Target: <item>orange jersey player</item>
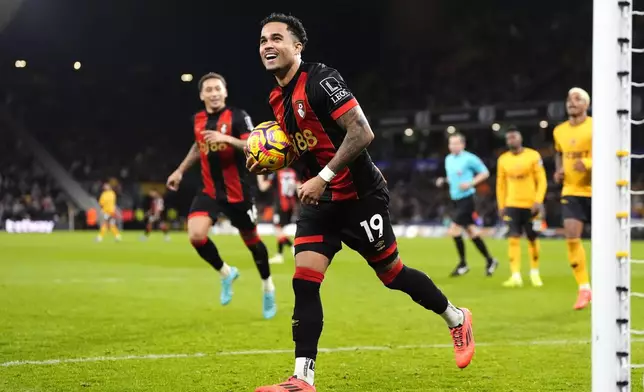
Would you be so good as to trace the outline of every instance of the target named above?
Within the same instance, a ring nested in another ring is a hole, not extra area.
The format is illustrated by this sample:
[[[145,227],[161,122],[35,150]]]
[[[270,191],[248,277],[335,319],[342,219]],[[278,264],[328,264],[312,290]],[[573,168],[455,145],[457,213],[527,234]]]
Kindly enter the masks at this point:
[[[556,171],[554,178],[556,182],[563,182],[562,196],[561,200],[563,221],[568,253],[568,258],[579,288],[577,300],[573,307],[577,310],[587,307],[591,299],[591,291],[585,250],[581,241],[581,237],[584,225],[591,222],[592,168],[592,119],[587,113],[590,103],[590,95],[582,89],[576,87],[569,90],[566,104],[569,120],[556,127],[554,131],[554,138],[556,153]]]
[[[116,225],[116,221],[117,205],[116,207],[117,198],[116,194],[112,188],[107,182],[103,186],[103,191],[100,196],[98,202],[101,208],[103,220],[101,224],[99,233],[96,239],[97,242],[101,242],[106,232],[109,228],[114,236],[116,241],[121,241],[121,235]]]
[[[540,230],[540,223],[543,216],[543,202],[547,188],[547,180],[541,156],[537,151],[522,146],[522,137],[518,129],[511,127],[506,134],[506,142],[509,150],[499,157],[497,165],[497,181],[496,190],[499,215],[509,226],[509,246],[508,251],[512,276],[502,284],[506,287],[519,287],[523,285],[521,273],[521,252],[520,237],[524,232],[527,238],[531,265],[530,274],[532,285],[536,287],[541,287],[542,283],[539,272],[539,245],[538,234]]]

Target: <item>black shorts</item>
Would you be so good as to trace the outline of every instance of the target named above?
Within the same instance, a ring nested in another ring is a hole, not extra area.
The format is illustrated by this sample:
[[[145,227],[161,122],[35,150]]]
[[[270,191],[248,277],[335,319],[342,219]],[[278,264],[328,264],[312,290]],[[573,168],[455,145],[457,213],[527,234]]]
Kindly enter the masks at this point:
[[[146,224],[155,227],[160,227],[163,222],[163,219],[161,215],[146,214]]]
[[[393,261],[397,256],[396,238],[390,220],[388,207],[389,201],[388,190],[384,188],[370,195],[358,200],[335,202],[321,202],[317,205],[303,205],[297,223],[296,233],[294,242],[296,254],[303,251],[311,251],[322,254],[332,260],[334,256],[341,248],[343,243],[360,254],[371,263]]]
[[[279,227],[283,227],[291,223],[294,211],[293,209],[284,210],[278,207],[274,208],[273,221],[274,225]]]
[[[473,215],[475,211],[474,196],[469,196],[464,198],[452,201],[452,215],[451,217],[453,222],[458,225],[465,228],[471,225],[475,225]]]
[[[223,215],[229,219],[232,225],[241,231],[250,231],[256,229],[257,211],[255,206],[252,202],[230,203],[223,201],[219,201],[204,194],[198,194],[193,200],[188,217],[201,216],[209,216],[214,223],[218,220],[219,216]]]
[[[523,208],[507,207],[505,210],[504,220],[507,224],[509,229],[508,236],[520,236],[524,233],[529,237],[536,236],[537,232],[534,230],[533,223],[534,220],[538,214],[538,212],[533,214],[530,208]]]
[[[591,197],[571,196],[563,196],[561,200],[562,206],[562,216],[563,220],[569,219],[573,219],[587,223],[591,222]]]

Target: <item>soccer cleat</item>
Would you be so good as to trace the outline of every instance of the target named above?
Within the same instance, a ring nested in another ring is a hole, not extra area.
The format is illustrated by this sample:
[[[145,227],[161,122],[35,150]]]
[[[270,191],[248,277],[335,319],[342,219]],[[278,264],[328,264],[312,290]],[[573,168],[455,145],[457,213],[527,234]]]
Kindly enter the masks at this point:
[[[258,387],[254,392],[314,392],[316,391],[315,387],[309,384],[302,380],[296,379],[298,378],[292,375],[286,382],[279,384],[267,386]]]
[[[465,308],[460,308],[464,316],[463,323],[459,326],[450,329],[450,333],[452,337],[454,348],[455,358],[457,366],[462,369],[469,365],[475,352],[475,343],[473,333],[472,316],[471,311]]]
[[[282,254],[277,254],[275,255],[269,259],[269,264],[283,264],[284,262],[284,258]]]
[[[533,287],[542,287],[543,285],[540,275],[538,272],[531,272],[530,275],[531,282]]]
[[[452,277],[456,277],[464,275],[468,272],[469,272],[469,267],[465,264],[459,264],[452,272],[450,275]]]
[[[494,259],[490,259],[487,263],[486,270],[486,275],[488,276],[492,276],[497,268],[499,264],[498,260]]]
[[[235,280],[239,277],[239,270],[235,267],[230,267],[230,274],[226,277],[222,279],[222,284],[220,298],[221,305],[226,305],[231,302],[233,294],[232,285]]]
[[[503,288],[504,287],[513,288],[523,287],[523,281],[521,277],[512,276],[507,280],[502,283]]]
[[[578,297],[573,307],[575,310],[579,310],[583,309],[589,305],[591,301],[591,297],[592,297],[590,289],[580,289],[578,295]]]
[[[265,319],[270,319],[274,317],[277,311],[277,308],[275,300],[275,291],[271,291],[269,292],[264,292],[263,299],[263,315]]]
[[[99,236],[97,236],[95,240],[95,242],[99,243],[103,241],[103,237]]]

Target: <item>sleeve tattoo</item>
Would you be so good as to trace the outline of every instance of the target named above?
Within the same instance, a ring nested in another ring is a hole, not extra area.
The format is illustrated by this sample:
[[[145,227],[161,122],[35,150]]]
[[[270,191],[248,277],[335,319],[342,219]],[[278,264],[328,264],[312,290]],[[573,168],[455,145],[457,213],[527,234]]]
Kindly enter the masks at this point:
[[[360,106],[355,106],[336,120],[339,126],[346,131],[346,136],[332,159],[327,166],[335,173],[337,173],[346,167],[351,162],[357,158],[360,154],[371,142],[374,138],[374,134]]]

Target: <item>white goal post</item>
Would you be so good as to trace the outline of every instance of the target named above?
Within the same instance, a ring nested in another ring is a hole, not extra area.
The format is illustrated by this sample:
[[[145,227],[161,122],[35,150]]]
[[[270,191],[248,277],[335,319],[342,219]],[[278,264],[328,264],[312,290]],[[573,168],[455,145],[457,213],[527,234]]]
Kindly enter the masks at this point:
[[[592,93],[593,134],[592,263],[593,302],[592,307],[592,392],[626,392],[632,390],[631,369],[631,321],[630,298],[638,293],[631,293],[631,263],[630,244],[631,223],[630,218],[631,177],[630,173],[631,159],[642,158],[631,153],[631,91],[633,86],[631,61],[632,53],[640,53],[632,48],[632,17],[641,14],[632,10],[632,1],[604,0],[594,0],[593,11],[593,86]]]

